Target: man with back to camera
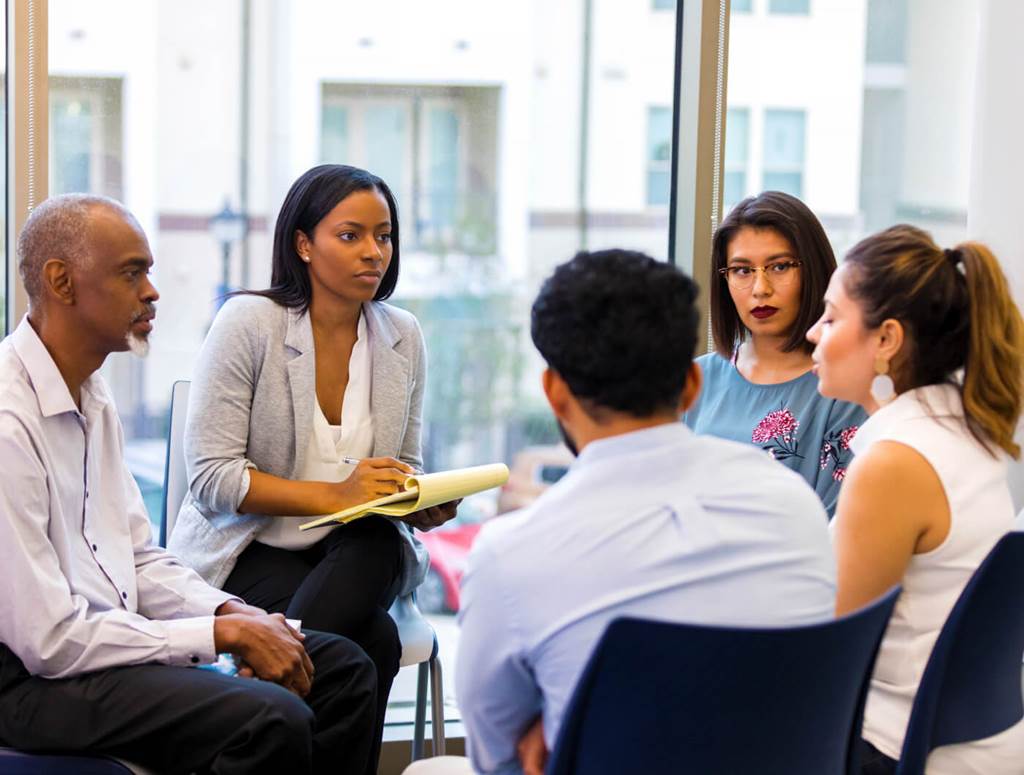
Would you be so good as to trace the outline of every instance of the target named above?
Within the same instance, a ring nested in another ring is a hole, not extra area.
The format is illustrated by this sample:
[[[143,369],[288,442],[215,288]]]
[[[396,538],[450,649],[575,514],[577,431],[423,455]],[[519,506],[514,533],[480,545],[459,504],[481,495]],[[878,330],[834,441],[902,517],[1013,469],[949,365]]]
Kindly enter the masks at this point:
[[[608,623],[621,616],[724,625],[767,626],[803,625],[834,618],[835,570],[823,507],[804,480],[751,446],[693,434],[678,418],[700,392],[701,372],[692,359],[698,334],[697,286],[678,269],[637,252],[608,250],[579,255],[555,269],[532,306],[532,339],[547,364],[542,387],[569,447],[579,455],[566,476],[524,510],[487,522],[475,542],[463,582],[456,684],[472,770],[481,773],[541,773],[580,673]],[[471,771],[466,761],[426,760],[407,769],[410,774]]]
[[[29,314],[0,345],[0,556],[9,590],[0,612],[0,741],[27,751],[81,751],[121,756],[158,771],[260,772],[377,772],[368,760],[373,730],[376,680],[372,663],[354,643],[334,635],[291,630],[280,613],[271,615],[211,586],[154,543],[140,492],[124,463],[122,430],[108,389],[97,371],[110,352],[130,350],[144,356],[159,294],[148,279],[153,260],[146,238],[135,218],[116,201],[76,193],[49,199],[32,212],[18,241],[19,267],[30,303]],[[213,661],[219,651],[237,654],[245,678],[188,668]]]

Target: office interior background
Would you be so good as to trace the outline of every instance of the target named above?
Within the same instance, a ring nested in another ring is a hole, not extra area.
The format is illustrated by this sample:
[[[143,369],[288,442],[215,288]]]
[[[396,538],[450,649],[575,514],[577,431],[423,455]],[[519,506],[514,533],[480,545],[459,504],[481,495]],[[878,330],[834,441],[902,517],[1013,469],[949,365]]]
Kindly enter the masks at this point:
[[[398,198],[402,227],[402,276],[393,302],[414,311],[424,327],[430,360],[424,443],[431,470],[504,460],[537,489],[556,477],[564,455],[540,392],[540,361],[529,341],[529,305],[546,274],[580,248],[627,247],[675,261],[706,285],[710,234],[723,213],[742,197],[771,187],[800,196],[820,217],[839,256],[864,235],[899,221],[923,226],[945,246],[970,237],[991,243],[1024,303],[1024,220],[1020,216],[1024,126],[1023,56],[1015,39],[1024,22],[1017,0],[686,0],[466,0],[339,2],[328,0],[8,0],[6,29],[4,273],[0,299],[10,331],[25,307],[11,245],[30,207],[49,194],[87,190],[120,199],[136,214],[150,238],[161,299],[149,359],[115,355],[104,368],[125,427],[130,464],[157,519],[171,383],[188,377],[224,290],[267,286],[274,220],[287,187],[303,170],[322,161],[367,167],[390,183]],[[470,502],[461,522],[471,525],[500,511],[497,497]],[[455,655],[456,628],[441,624],[446,662]]]

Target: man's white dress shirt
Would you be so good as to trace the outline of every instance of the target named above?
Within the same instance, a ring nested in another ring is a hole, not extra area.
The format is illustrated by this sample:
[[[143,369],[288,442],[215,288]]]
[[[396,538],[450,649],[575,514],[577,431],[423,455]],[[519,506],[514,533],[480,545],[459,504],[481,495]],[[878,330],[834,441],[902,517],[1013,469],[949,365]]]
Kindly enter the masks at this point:
[[[147,663],[190,665],[214,661],[213,615],[217,606],[234,597],[210,586],[154,542],[141,494],[123,459],[123,432],[110,394],[102,378],[95,373],[82,385],[79,411],[53,359],[26,317],[0,345],[0,562],[6,587],[0,612],[0,640],[18,656],[31,674],[47,678],[61,678],[106,668]]]
[[[586,446],[565,477],[525,510],[489,521],[476,539],[463,584],[459,618],[462,629],[456,666],[457,695],[467,733],[467,751],[477,772],[519,773],[516,742],[538,714],[543,714],[546,743],[553,750],[564,712],[580,674],[607,624],[621,616],[731,626],[788,626],[828,621],[835,615],[835,568],[824,509],[814,492],[800,476],[751,446],[693,434],[683,423],[672,423],[592,442]]]

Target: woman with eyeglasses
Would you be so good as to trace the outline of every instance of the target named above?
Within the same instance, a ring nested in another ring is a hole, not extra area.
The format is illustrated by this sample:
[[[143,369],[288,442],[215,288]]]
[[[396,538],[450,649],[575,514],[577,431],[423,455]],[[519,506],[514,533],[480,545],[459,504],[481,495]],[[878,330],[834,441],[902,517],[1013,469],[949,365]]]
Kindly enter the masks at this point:
[[[756,445],[805,478],[817,493],[830,517],[834,513],[839,487],[852,456],[850,441],[867,415],[855,404],[821,397],[805,333],[823,312],[822,296],[836,265],[833,251],[818,218],[798,199],[782,192],[768,191],[741,201],[722,222],[714,235],[710,289],[710,318],[715,351],[698,359],[705,378],[699,401],[683,417],[693,431]]]

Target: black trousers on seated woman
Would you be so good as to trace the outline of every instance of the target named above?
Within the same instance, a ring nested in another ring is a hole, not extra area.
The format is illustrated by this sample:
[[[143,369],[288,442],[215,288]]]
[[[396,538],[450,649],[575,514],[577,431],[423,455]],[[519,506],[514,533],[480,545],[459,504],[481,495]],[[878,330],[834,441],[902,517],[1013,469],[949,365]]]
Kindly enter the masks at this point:
[[[377,701],[375,731],[368,772],[376,774],[388,696],[399,667],[401,648],[396,625],[387,612],[397,595],[401,561],[400,538],[395,525],[382,517],[367,517],[334,529],[316,544],[304,550],[292,551],[253,542],[242,552],[223,589],[272,613],[282,612],[289,618],[301,619],[302,627],[342,635],[358,644],[374,663],[377,673]]]
[[[881,752],[866,740],[860,739],[860,775],[895,775],[898,762]]]

